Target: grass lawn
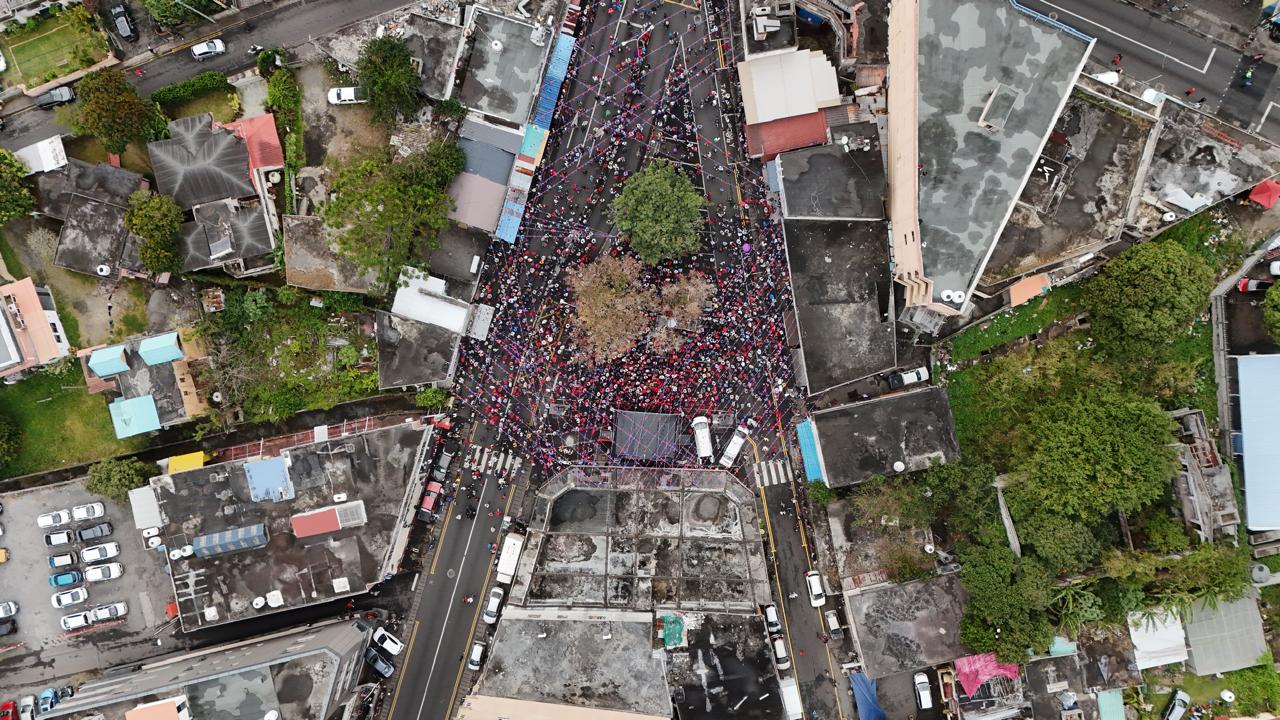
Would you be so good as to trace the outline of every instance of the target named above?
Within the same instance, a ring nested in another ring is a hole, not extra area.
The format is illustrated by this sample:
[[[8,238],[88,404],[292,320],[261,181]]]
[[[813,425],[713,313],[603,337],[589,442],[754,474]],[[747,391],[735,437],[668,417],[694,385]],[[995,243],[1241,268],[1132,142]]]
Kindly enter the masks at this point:
[[[96,138],[88,137],[78,137],[63,141],[68,156],[89,163],[103,163],[107,161],[108,154],[103,146]],[[121,157],[121,167],[148,177],[153,177],[153,172],[145,146],[135,143],[128,146],[125,152]]]
[[[1219,225],[1213,217],[1214,213],[1206,212],[1188,219],[1174,226],[1155,238],[1156,241],[1167,241],[1177,243],[1190,253],[1200,256],[1214,272],[1215,276],[1221,278],[1238,268],[1250,249],[1247,239],[1230,226]]]
[[[221,123],[234,121],[239,114],[239,106],[233,107],[231,103],[231,98],[236,96],[234,92],[213,92],[186,102],[165,107],[166,115],[174,119],[208,113],[212,113],[214,120]]]
[[[1055,288],[1045,295],[1004,311],[978,325],[973,326],[955,336],[949,341],[952,360],[963,361],[977,357],[986,351],[1034,333],[1055,321],[1071,316],[1077,312],[1077,302],[1084,287],[1080,282]]]
[[[117,440],[112,425],[104,397],[87,393],[79,366],[69,362],[61,373],[39,372],[15,384],[0,386],[0,410],[23,430],[21,451],[15,459],[0,469],[6,478],[99,459],[135,450],[140,446],[134,442]]]
[[[13,247],[4,233],[0,231],[0,259],[2,259],[10,275],[16,280],[21,279],[28,276],[21,261]]]
[[[148,296],[142,281],[127,281],[126,287],[132,306],[130,310],[117,318],[115,327],[117,336],[121,339],[145,332],[147,323],[147,306]]]
[[[2,77],[11,84],[21,83],[32,87],[91,65],[105,57],[106,51],[100,34],[93,30],[96,39],[62,18],[55,17],[44,21],[32,30],[12,30],[0,36],[0,44],[3,48],[9,67]]]
[[[1207,424],[1215,427],[1218,419],[1215,369],[1213,361],[1212,330],[1207,321],[1197,321],[1189,332],[1181,334],[1174,343],[1170,355],[1171,362],[1188,363],[1195,367],[1195,384],[1191,392],[1184,394],[1178,394],[1161,403],[1168,409],[1176,409],[1182,407],[1198,408],[1204,411]]]

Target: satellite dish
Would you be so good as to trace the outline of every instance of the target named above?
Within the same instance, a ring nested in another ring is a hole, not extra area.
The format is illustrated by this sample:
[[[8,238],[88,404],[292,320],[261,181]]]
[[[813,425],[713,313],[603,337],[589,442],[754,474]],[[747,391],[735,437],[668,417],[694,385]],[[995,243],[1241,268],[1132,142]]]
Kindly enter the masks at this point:
[[[111,267],[105,264],[101,264],[96,267],[96,274],[102,277],[108,277],[111,273]]]
[[[503,47],[501,40],[493,39],[490,44],[491,50],[494,52],[500,52]]]
[[[952,294],[953,301],[957,304],[960,304],[964,302],[966,296],[964,292],[958,291],[954,291]]]
[[[936,549],[934,545],[930,543],[926,543],[923,547],[923,551],[927,554],[934,554]]]
[[[940,294],[941,297],[944,302],[951,302],[953,297],[952,291],[943,289]]]
[[[897,472],[903,472],[906,468],[905,464],[901,461],[895,461],[893,465],[893,469]]]

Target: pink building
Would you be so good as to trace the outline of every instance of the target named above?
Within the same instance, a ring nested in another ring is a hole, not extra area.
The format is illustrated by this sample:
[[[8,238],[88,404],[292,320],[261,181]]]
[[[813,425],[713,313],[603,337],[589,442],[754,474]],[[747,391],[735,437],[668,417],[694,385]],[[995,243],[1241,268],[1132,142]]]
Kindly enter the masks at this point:
[[[46,288],[36,286],[29,277],[18,281],[0,286],[0,378],[6,378],[30,369],[51,363],[69,354],[69,346],[50,291]]]

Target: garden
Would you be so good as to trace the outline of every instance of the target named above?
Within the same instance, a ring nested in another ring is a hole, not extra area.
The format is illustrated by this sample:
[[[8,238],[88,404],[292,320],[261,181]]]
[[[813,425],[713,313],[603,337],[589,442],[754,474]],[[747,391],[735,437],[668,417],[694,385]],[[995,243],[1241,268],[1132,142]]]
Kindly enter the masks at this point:
[[[0,76],[0,80],[7,86],[22,84],[30,88],[91,66],[106,57],[108,50],[107,39],[96,26],[92,13],[80,4],[59,12],[51,10],[49,15],[33,19],[26,23],[14,25],[0,36],[0,49],[3,53],[8,67]]]

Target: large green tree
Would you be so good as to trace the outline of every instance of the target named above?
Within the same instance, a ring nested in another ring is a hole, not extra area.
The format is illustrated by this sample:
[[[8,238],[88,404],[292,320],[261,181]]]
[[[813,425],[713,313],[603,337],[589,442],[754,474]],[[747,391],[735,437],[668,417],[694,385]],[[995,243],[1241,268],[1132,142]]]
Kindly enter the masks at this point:
[[[448,214],[453,205],[447,186],[462,169],[465,159],[461,150],[452,142],[439,141],[405,158],[395,159],[385,150],[358,157],[339,168],[331,188],[337,196],[323,207],[322,214],[326,224],[339,230],[337,241],[339,251],[361,271],[376,270],[381,288],[391,288],[405,264],[418,263],[426,252],[438,246],[438,234],[449,225]]]
[[[1137,360],[1158,359],[1165,354],[1164,349],[1206,308],[1213,274],[1203,259],[1186,251],[1183,247],[1173,242],[1156,241],[1134,245],[1109,262],[1098,276],[1086,286],[1083,301],[1088,311],[1092,332],[1102,349],[1109,354]]]
[[[1175,455],[1170,445],[1175,439],[1173,422],[1155,402],[1118,389],[1100,388],[1045,402],[1031,414],[1022,442],[1020,470],[1023,478],[1007,492],[1015,517],[1028,517],[1037,513],[1056,513],[1086,524],[1094,523],[1116,510],[1132,512],[1146,506],[1165,493],[1175,470]]]
[[[1266,294],[1262,307],[1264,326],[1270,336],[1279,343],[1280,341],[1280,290],[1269,289]]]
[[[142,486],[149,476],[156,474],[159,470],[153,465],[131,457],[122,459],[108,459],[90,466],[85,486],[89,492],[107,497],[118,502],[127,501],[129,491]]]
[[[148,0],[143,0],[143,5],[154,19],[162,25],[171,26],[203,19],[195,10],[208,15],[219,12],[223,9],[209,0]]]
[[[106,68],[88,74],[77,83],[77,102],[65,117],[78,134],[87,134],[97,138],[109,153],[122,154],[130,143],[149,141],[162,136],[166,130],[166,123],[159,107],[155,102],[140,96],[121,71],[114,68]]]
[[[418,92],[420,76],[412,61],[412,56],[404,42],[398,38],[383,36],[366,42],[357,61],[356,72],[361,86],[368,95],[368,105],[375,121],[386,126],[392,126],[402,117],[410,116],[421,107],[422,100]]]
[[[29,169],[8,150],[0,148],[0,224],[31,212],[35,206],[34,198],[23,180]]]
[[[125,215],[124,221],[127,230],[145,240],[139,250],[139,257],[145,268],[156,273],[181,271],[182,263],[177,241],[183,218],[183,213],[171,196],[140,190],[130,195],[130,206]]]
[[[698,232],[703,224],[702,210],[707,204],[705,197],[698,192],[690,180],[673,165],[665,160],[656,160],[629,178],[612,204],[613,219],[622,234],[629,240],[631,247],[644,262],[654,264],[668,258],[678,258],[694,253],[701,247]]]
[[[1024,558],[1018,559],[1005,545],[971,546],[961,554],[961,580],[969,595],[961,625],[960,640],[978,652],[994,651],[1002,662],[1023,662],[1026,658],[1028,649],[1041,653],[1047,650],[1055,629],[1046,611],[1051,601],[1052,578],[1036,561]]]

